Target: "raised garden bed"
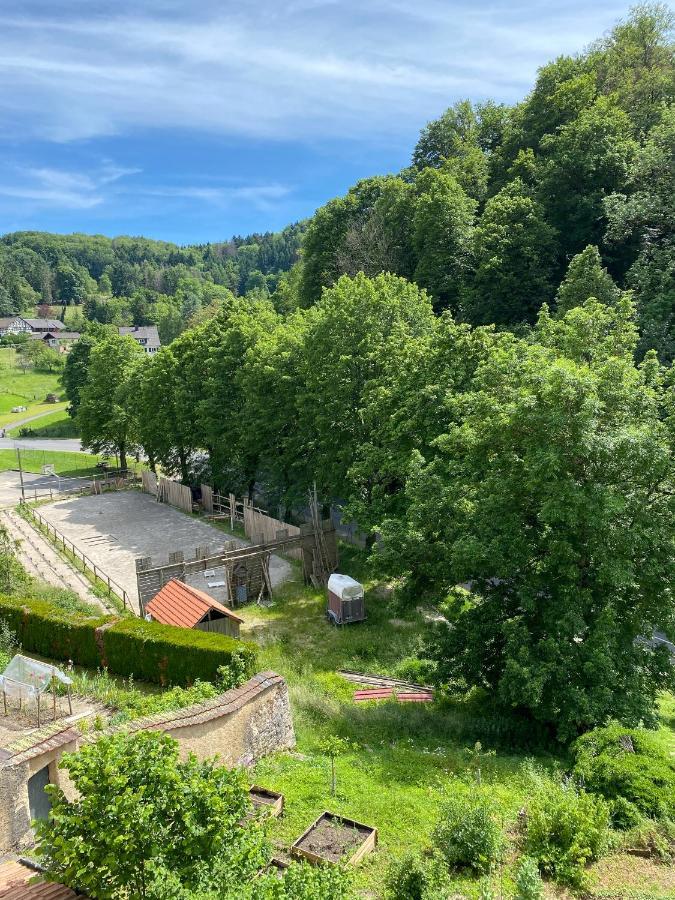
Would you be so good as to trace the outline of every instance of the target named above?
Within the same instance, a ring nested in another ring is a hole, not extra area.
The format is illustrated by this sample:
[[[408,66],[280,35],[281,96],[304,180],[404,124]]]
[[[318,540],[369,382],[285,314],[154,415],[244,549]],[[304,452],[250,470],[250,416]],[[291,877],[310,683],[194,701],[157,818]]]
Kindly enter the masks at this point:
[[[255,811],[264,811],[272,817],[278,817],[282,814],[284,806],[284,795],[280,793],[255,785],[252,785],[249,790],[249,795]]]
[[[345,862],[352,865],[357,864],[364,855],[373,851],[377,843],[377,829],[325,811],[300,837],[291,847],[291,854],[297,858],[305,859],[313,863],[334,863]]]

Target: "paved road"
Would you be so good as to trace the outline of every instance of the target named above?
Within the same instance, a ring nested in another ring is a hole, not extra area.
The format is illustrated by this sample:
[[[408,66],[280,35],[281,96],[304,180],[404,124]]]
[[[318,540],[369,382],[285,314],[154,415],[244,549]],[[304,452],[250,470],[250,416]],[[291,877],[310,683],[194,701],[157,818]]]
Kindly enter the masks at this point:
[[[82,449],[81,443],[79,439],[24,439],[16,440],[9,438],[0,438],[0,449],[12,449],[17,448],[28,450],[43,450],[61,452],[80,452]]]

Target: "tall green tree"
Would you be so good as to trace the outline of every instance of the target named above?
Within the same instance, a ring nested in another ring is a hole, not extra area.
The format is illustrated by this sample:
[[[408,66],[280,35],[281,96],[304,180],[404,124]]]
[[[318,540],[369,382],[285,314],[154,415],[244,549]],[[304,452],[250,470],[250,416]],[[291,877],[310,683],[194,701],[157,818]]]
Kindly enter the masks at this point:
[[[629,118],[611,99],[601,97],[590,107],[584,110],[575,118],[542,139],[540,147],[544,162],[539,190],[539,197],[545,209],[548,221],[558,227],[561,255],[563,261],[580,252],[589,244],[599,244],[604,234],[606,223],[603,200],[612,193],[621,190],[626,182],[630,165],[638,147],[632,136],[632,126]]]
[[[380,445],[385,437],[381,430],[389,411],[385,403],[376,417],[368,413],[376,408],[370,401],[375,393],[388,391],[392,377],[425,341],[434,328],[434,317],[428,296],[416,286],[399,277],[383,274],[371,279],[359,274],[353,279],[343,276],[332,289],[325,291],[306,332],[298,402],[300,413],[299,427],[306,460],[307,479],[315,479],[322,497],[344,501],[356,497],[368,507],[376,490],[384,488],[390,474],[383,470],[371,471],[352,485],[348,484],[348,473],[357,453],[367,444]]]
[[[633,361],[637,338],[632,305],[626,298],[611,309],[591,300],[556,322],[544,309],[531,341],[502,335],[478,367],[471,390],[456,397],[455,424],[436,439],[437,455],[427,463],[419,457],[408,484],[410,506],[404,529],[394,523],[383,527],[391,564],[449,600],[443,607],[448,623],[437,627],[427,650],[437,662],[440,679],[458,685],[483,687],[501,708],[520,710],[566,739],[612,716],[628,723],[655,722],[657,692],[675,686],[675,673],[666,653],[645,643],[656,627],[673,627],[675,554],[672,538],[674,455],[672,374],[661,371],[653,356],[638,368]],[[453,590],[457,584],[469,584],[471,592]]]
[[[608,220],[607,240],[631,252],[634,260],[627,277],[628,285],[635,291],[642,331],[641,351],[656,348],[662,359],[669,360],[675,357],[675,205],[675,104],[663,111],[662,121],[650,132],[648,140],[635,156],[625,189],[608,197],[605,203]]]
[[[556,311],[558,315],[563,315],[573,308],[581,305],[590,298],[594,298],[605,305],[611,305],[617,302],[621,293],[611,276],[603,265],[598,248],[590,245],[572,259],[564,279],[560,285],[556,294]]]
[[[456,311],[469,265],[470,249],[476,202],[467,196],[454,177],[436,169],[428,168],[416,179],[416,190],[418,197],[413,219],[413,245],[417,260],[414,275],[415,281],[429,292],[438,308],[449,308]]]
[[[129,395],[128,382],[134,371],[136,362],[144,357],[144,352],[132,337],[113,334],[103,338],[90,351],[86,384],[80,389],[77,419],[83,445],[96,453],[104,452],[118,454],[121,468],[126,468],[128,450],[135,442],[133,404],[135,400]]]
[[[475,324],[495,323],[500,325],[534,321],[539,308],[552,297],[552,262],[556,247],[556,233],[546,221],[542,209],[521,179],[515,179],[488,201],[473,234],[473,253],[474,271],[463,294],[462,309],[464,318]]]

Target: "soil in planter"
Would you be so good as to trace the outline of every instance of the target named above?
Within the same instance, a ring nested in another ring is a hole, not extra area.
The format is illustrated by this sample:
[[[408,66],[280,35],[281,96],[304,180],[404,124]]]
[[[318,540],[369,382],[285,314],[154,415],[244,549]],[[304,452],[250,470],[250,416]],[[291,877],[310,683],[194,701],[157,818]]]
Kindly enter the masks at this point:
[[[331,819],[323,818],[302,841],[298,846],[316,855],[336,863],[351,856],[372,833],[372,829],[343,823],[338,819]]]
[[[255,805],[265,806],[264,805],[274,806],[278,801],[278,797],[273,796],[253,790],[249,792],[251,801]]]

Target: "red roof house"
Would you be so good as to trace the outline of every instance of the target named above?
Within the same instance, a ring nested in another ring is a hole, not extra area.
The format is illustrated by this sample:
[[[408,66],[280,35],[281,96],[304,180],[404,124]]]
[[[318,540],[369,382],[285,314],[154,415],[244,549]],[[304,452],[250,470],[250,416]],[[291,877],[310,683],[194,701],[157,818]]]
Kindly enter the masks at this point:
[[[165,624],[208,631],[215,631],[239,638],[239,627],[243,620],[226,607],[205,593],[178,580],[173,579],[165,585],[145,607],[146,614],[150,616],[152,620]]]

